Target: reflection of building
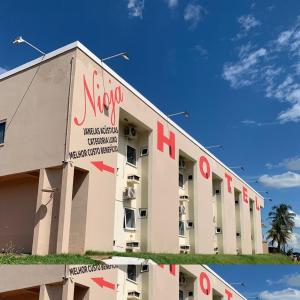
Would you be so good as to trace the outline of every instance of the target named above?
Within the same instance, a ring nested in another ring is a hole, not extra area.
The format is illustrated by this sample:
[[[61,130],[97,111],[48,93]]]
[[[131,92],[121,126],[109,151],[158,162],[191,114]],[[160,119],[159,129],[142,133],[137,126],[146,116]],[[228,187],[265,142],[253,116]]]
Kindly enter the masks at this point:
[[[233,300],[246,299],[238,292],[210,269],[208,267],[199,265],[186,265],[182,266],[176,265],[126,265],[116,266],[100,265],[96,266],[88,265],[81,266],[45,265],[19,266],[0,266],[0,275],[1,279],[0,288],[0,299],[11,300],[74,300],[85,300],[89,299],[110,300],[163,300],[168,299],[177,300],[199,300],[203,299],[222,300]]]
[[[0,175],[0,248],[40,254],[68,252],[83,252],[87,250],[213,253],[262,253],[261,214],[264,199],[245,182],[161,112],[133,88],[105,65],[80,43],[73,43],[44,57],[0,76],[0,139]]]

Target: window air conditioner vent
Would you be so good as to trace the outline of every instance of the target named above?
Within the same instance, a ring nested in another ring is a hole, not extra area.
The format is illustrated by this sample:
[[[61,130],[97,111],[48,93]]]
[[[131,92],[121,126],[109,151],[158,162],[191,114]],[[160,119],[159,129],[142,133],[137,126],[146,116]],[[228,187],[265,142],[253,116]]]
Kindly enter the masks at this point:
[[[190,245],[180,245],[180,253],[182,253],[186,254],[190,252]]]
[[[141,299],[140,296],[140,292],[136,291],[128,291],[128,294],[127,299],[130,300],[137,300]]]
[[[140,176],[132,174],[133,175],[128,175],[127,180],[128,182],[135,183],[140,183]]]

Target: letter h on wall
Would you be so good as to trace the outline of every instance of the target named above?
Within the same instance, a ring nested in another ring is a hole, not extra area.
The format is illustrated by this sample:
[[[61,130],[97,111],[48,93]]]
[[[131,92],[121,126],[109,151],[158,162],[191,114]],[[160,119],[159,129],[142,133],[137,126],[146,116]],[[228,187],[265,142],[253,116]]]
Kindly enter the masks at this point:
[[[157,149],[162,152],[164,152],[164,144],[168,145],[169,147],[169,156],[173,159],[175,159],[175,136],[174,132],[170,131],[169,136],[170,137],[165,136],[164,133],[164,125],[158,121],[157,124]]]

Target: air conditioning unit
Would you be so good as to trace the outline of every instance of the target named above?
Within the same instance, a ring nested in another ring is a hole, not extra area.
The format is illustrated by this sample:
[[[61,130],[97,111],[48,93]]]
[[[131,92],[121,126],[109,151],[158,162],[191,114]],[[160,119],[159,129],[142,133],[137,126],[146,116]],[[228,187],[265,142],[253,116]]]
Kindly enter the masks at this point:
[[[123,198],[124,200],[128,200],[135,199],[136,197],[136,190],[132,187],[127,187],[123,193]]]
[[[215,247],[214,250],[215,254],[219,254],[219,250],[218,247]]]
[[[150,155],[149,154],[149,152],[148,147],[141,147],[140,151],[140,155],[141,157],[146,156]]]
[[[182,159],[179,159],[179,169],[185,169],[186,162]]]
[[[215,192],[216,195],[220,195],[221,194],[221,190],[220,189],[216,189]]]
[[[190,253],[190,245],[180,245],[180,253],[182,253],[186,254]]]
[[[193,221],[189,220],[188,219],[186,228],[189,229],[193,229],[194,227]]]
[[[140,176],[132,174],[127,176],[127,181],[131,183],[140,183]]]
[[[180,201],[189,201],[189,196],[187,195],[180,195],[179,197]]]
[[[180,205],[179,208],[179,215],[181,215],[185,214],[185,206],[184,205]]]
[[[182,285],[186,284],[186,279],[184,274],[180,272],[179,275],[179,284]]]
[[[140,245],[139,241],[127,241],[126,244],[126,251],[131,252],[136,252],[140,250]]]
[[[241,235],[238,231],[236,234],[236,237],[241,237]]]
[[[254,211],[253,210],[252,206],[251,208],[250,206],[250,212]]]
[[[239,205],[239,200],[235,200],[235,204],[238,205]]]
[[[215,232],[217,234],[221,234],[222,233],[222,229],[220,227],[216,227]]]
[[[128,294],[127,299],[130,300],[137,300],[141,299],[140,296],[140,292],[136,291],[128,291]]]
[[[142,273],[149,272],[149,265],[144,263],[141,264],[141,268],[140,272]]]
[[[148,209],[146,208],[140,208],[139,211],[139,217],[145,219],[143,218],[147,218],[148,214]]]
[[[129,139],[135,139],[137,136],[137,132],[135,128],[136,127],[130,126],[124,128],[124,133],[125,137],[127,137]]]

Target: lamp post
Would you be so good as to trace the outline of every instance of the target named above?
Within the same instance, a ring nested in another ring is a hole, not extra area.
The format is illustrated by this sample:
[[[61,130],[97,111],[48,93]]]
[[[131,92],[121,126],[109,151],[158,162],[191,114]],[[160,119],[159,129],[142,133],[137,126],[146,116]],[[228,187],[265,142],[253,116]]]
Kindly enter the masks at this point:
[[[22,36],[20,36],[16,38],[13,42],[13,44],[18,45],[23,44],[21,43],[25,43],[26,44],[40,53],[44,56],[46,53],[41,50],[29,42],[22,38]]]
[[[187,118],[189,117],[189,113],[185,111],[180,112],[167,115],[169,118],[172,117],[182,115]]]
[[[125,60],[129,60],[128,52],[120,52],[122,53],[115,54],[105,58],[101,59],[102,62],[109,60],[113,58],[119,57],[123,57]]]
[[[245,168],[243,166],[239,165],[240,166],[231,166],[228,168],[233,169],[239,169],[243,171],[245,171]]]
[[[206,149],[211,149],[216,148],[223,149],[223,146],[221,145],[213,145],[209,146],[205,146]]]

